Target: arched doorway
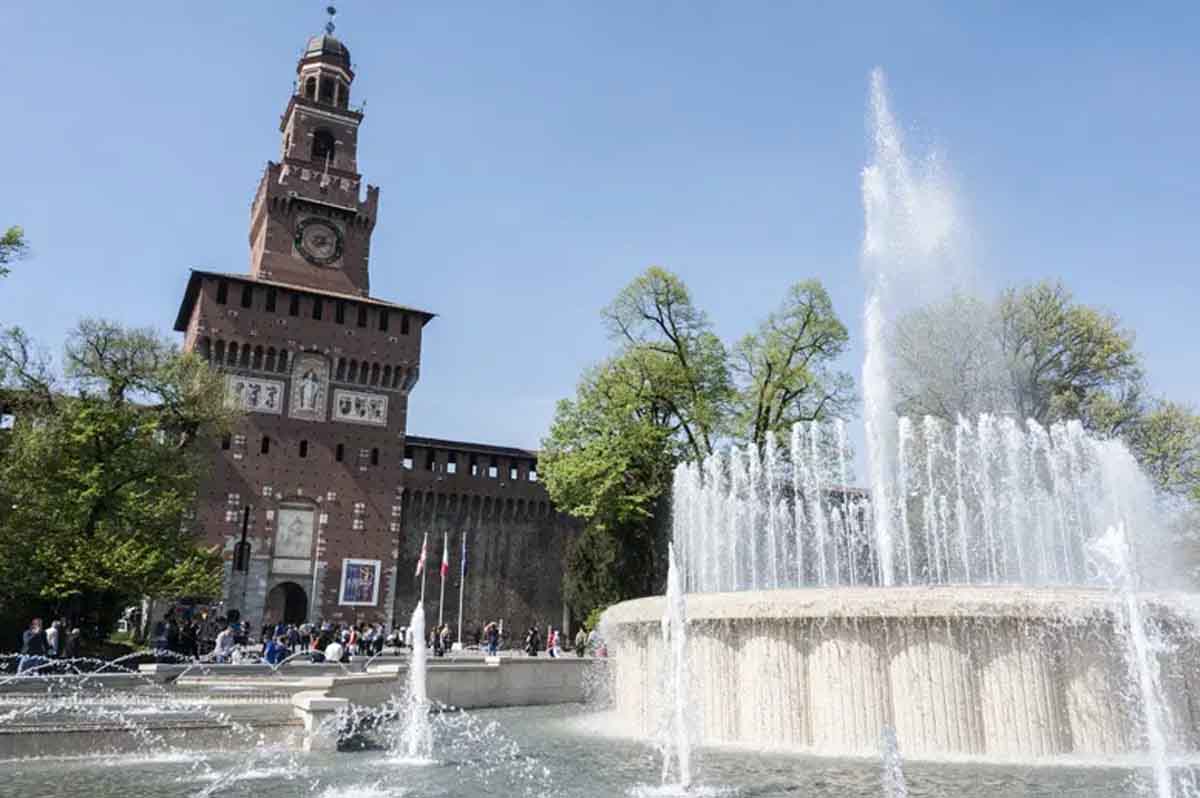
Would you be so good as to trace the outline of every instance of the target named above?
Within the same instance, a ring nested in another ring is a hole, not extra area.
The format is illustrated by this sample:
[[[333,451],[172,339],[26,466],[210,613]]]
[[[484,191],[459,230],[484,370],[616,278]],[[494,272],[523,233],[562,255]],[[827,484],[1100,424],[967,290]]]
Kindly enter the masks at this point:
[[[268,623],[275,623],[300,624],[306,621],[308,606],[307,596],[302,587],[293,582],[282,582],[273,587],[268,593],[264,610],[264,621]]]

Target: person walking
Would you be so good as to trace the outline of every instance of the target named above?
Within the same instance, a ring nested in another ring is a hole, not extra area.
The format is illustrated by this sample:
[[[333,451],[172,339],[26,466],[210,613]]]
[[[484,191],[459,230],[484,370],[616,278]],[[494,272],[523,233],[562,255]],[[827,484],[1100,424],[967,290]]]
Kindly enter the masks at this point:
[[[236,639],[235,634],[231,625],[225,623],[216,637],[214,650],[216,663],[226,663],[230,662],[236,643]]]
[[[45,660],[47,653],[47,639],[46,634],[42,627],[42,622],[41,618],[36,617],[31,620],[29,628],[23,633],[22,638],[21,656],[18,662],[18,673],[22,673],[30,669],[39,667]]]
[[[536,657],[541,644],[540,636],[536,626],[531,626],[526,635],[524,643],[524,649],[527,655],[532,657]]]
[[[489,622],[485,628],[484,633],[486,639],[488,655],[494,657],[498,655],[499,639],[499,632],[498,625],[494,622]]]
[[[549,658],[557,658],[556,648],[557,650],[557,631],[552,627],[548,628],[547,644],[546,648]]]
[[[586,651],[588,636],[584,628],[581,626],[574,639],[574,649],[577,657],[581,658],[585,655]]]

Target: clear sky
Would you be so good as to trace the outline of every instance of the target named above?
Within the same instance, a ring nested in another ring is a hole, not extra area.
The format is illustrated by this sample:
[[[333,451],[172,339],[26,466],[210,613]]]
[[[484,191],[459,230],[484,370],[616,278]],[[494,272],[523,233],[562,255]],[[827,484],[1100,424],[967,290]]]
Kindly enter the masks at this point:
[[[680,273],[727,340],[740,335],[777,303],[790,282],[816,276],[828,287],[855,343],[844,365],[857,375],[861,360],[860,172],[867,158],[866,95],[870,68],[886,69],[894,108],[914,142],[937,145],[949,158],[972,222],[974,258],[993,287],[1045,276],[1063,278],[1082,300],[1114,309],[1136,333],[1154,391],[1199,405],[1200,253],[1200,5],[1193,3],[923,3],[695,2],[391,3],[342,0],[337,25],[356,62],[355,101],[368,101],[358,160],[366,179],[383,190],[372,248],[372,294],[439,313],[425,331],[422,378],[410,402],[409,432],[503,444],[537,446],[559,398],[571,394],[580,370],[608,351],[596,312],[636,273],[655,263]],[[249,203],[266,160],[279,157],[278,128],[302,43],[324,23],[321,2],[2,2],[4,79],[0,81],[0,225],[25,225],[35,254],[0,285],[0,324],[21,324],[54,351],[80,316],[99,315],[170,331],[190,267],[246,271]]]

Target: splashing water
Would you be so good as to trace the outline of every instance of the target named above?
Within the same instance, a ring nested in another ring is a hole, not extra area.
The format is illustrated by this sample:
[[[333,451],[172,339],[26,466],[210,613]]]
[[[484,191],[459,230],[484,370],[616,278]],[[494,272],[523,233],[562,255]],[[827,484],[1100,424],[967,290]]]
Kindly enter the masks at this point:
[[[883,798],[908,798],[908,792],[896,732],[892,727],[886,726],[881,733]]]
[[[684,788],[691,786],[691,743],[687,717],[689,676],[687,652],[686,599],[682,586],[682,577],[676,565],[673,544],[669,546],[669,565],[665,612],[661,622],[664,648],[667,662],[666,672],[665,713],[662,746],[662,781],[663,785],[676,784]]]
[[[429,763],[433,761],[433,736],[430,718],[430,706],[427,691],[427,649],[425,643],[425,618],[423,604],[419,602],[411,617],[410,627],[413,643],[412,653],[408,671],[408,686],[401,730],[393,750],[397,756],[414,763]]]

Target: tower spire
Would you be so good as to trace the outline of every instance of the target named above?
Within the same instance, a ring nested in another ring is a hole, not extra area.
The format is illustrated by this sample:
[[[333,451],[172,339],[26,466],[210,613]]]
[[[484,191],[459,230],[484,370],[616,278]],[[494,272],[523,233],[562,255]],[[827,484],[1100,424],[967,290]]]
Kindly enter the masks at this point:
[[[332,35],[336,29],[335,20],[337,10],[335,6],[331,5],[328,5],[325,12],[329,15],[329,19],[325,26],[325,30],[327,34]]]

